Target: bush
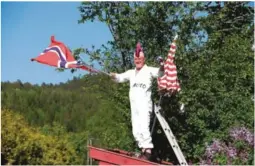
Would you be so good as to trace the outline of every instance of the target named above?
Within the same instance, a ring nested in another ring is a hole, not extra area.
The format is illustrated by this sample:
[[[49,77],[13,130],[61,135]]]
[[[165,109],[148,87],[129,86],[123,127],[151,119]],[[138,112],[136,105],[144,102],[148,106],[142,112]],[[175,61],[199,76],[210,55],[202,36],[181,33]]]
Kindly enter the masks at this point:
[[[254,151],[253,153],[254,145],[254,136],[249,130],[244,127],[235,127],[237,128],[232,128],[229,133],[230,135],[229,139],[223,142],[224,141],[219,141],[218,139],[214,139],[211,145],[207,146],[204,158],[200,162],[200,164],[204,165],[206,164],[213,165],[211,164],[228,165],[254,165]]]
[[[40,164],[46,165],[66,164],[64,165],[71,164],[80,164],[79,158],[77,156],[72,146],[68,143],[66,139],[62,139],[51,136],[42,135],[36,128],[29,127],[27,123],[25,122],[23,117],[9,110],[2,110],[2,128],[1,132],[2,142],[2,160],[3,164],[16,164],[14,165],[23,164],[21,165],[27,164],[31,165]]]

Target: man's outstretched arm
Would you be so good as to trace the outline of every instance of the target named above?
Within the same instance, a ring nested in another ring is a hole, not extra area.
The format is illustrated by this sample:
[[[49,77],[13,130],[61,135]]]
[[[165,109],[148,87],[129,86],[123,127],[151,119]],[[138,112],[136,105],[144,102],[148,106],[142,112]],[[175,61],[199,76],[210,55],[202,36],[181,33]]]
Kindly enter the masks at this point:
[[[115,81],[119,83],[125,82],[130,80],[130,71],[129,70],[125,72],[120,74],[116,73],[110,73],[110,77]]]

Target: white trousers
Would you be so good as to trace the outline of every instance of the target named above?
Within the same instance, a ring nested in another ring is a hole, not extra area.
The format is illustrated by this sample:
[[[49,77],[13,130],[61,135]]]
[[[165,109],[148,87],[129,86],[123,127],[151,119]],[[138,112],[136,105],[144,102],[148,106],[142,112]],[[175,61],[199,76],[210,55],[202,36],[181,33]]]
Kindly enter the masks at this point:
[[[131,110],[132,130],[133,135],[138,144],[138,147],[141,148],[153,148],[152,139],[150,132],[150,121],[152,110],[152,101],[149,99],[141,99],[139,100],[130,100]]]

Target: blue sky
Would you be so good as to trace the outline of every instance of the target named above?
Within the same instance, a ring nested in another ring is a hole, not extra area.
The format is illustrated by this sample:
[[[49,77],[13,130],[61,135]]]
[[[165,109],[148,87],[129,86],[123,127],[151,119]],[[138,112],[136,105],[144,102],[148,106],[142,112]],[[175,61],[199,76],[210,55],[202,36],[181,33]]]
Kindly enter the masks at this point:
[[[87,74],[85,71],[80,71],[73,74],[69,71],[67,71],[60,73],[54,70],[56,68],[34,62],[31,62],[30,59],[39,55],[50,43],[50,36],[55,35],[56,40],[62,41],[72,49],[80,47],[90,48],[94,44],[98,49],[102,44],[106,44],[108,40],[112,40],[112,36],[108,28],[105,24],[98,22],[87,22],[84,24],[78,24],[78,20],[80,19],[80,14],[77,8],[80,4],[80,2],[1,2],[1,81],[8,81],[13,82],[19,79],[23,82],[29,82],[33,84],[50,83],[54,83],[54,84],[70,80],[75,76]],[[254,2],[250,2],[250,6],[254,6]]]
[[[112,36],[108,28],[105,24],[97,22],[88,22],[84,24],[78,24],[78,20],[80,19],[80,14],[77,8],[80,4],[80,2],[2,2],[1,6],[1,81],[8,81],[13,82],[19,79],[23,82],[28,82],[33,84],[50,83],[56,84],[70,80],[75,76],[86,74],[88,73],[85,71],[80,71],[73,74],[69,71],[62,72],[62,73],[55,71],[55,68],[35,62],[31,62],[30,59],[39,55],[50,43],[50,36],[54,34],[56,39],[68,45],[72,49],[80,47],[91,48],[92,44],[99,48],[102,44],[106,44],[108,40],[112,40]]]

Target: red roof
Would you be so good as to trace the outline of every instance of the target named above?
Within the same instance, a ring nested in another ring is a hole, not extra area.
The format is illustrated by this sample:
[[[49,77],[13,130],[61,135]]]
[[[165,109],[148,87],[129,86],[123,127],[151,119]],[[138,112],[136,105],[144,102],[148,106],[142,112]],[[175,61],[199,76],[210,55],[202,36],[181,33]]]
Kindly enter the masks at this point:
[[[116,149],[112,150],[108,150],[95,147],[91,146],[88,146],[89,152],[89,157],[97,161],[98,161],[98,165],[163,165],[161,164],[168,165],[172,165],[172,163],[164,162],[159,163],[151,162],[147,160],[140,159],[132,155],[132,153],[121,150]]]

